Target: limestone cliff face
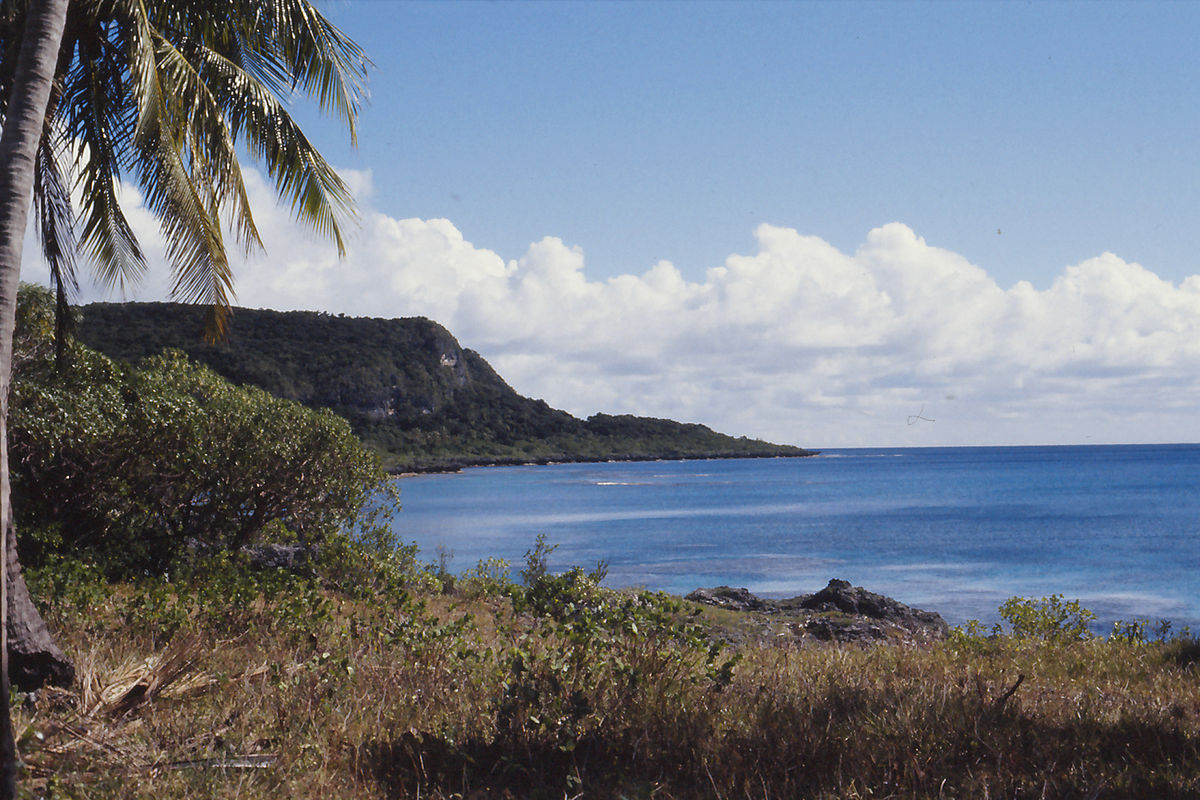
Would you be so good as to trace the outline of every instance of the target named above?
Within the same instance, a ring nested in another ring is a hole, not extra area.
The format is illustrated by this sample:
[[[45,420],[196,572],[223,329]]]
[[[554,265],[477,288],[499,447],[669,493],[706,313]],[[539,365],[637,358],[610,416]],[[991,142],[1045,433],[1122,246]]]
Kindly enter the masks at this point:
[[[433,414],[479,387],[515,394],[479,355],[463,348],[448,330],[427,318],[381,319],[347,317],[316,312],[279,312],[236,308],[231,322],[229,341],[215,346],[202,342],[203,308],[169,303],[100,303],[83,308],[79,336],[83,342],[119,359],[136,360],[173,346],[237,382],[261,386],[271,392],[309,405],[323,406],[376,418]]]

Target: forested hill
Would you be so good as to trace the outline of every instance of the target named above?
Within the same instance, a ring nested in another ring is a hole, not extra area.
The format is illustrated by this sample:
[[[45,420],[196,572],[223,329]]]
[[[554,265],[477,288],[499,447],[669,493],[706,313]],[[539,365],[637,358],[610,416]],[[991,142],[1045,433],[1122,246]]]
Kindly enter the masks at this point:
[[[396,471],[442,469],[475,464],[668,458],[798,456],[812,454],[799,448],[722,435],[702,425],[623,415],[597,414],[584,421],[514,392],[478,353],[462,347],[445,328],[425,318],[385,319],[337,316],[324,313],[235,309],[227,342],[213,345],[203,343],[205,308],[171,303],[95,303],[83,307],[77,335],[83,343],[111,357],[132,361],[177,347],[234,382],[259,386],[274,394],[314,406],[328,407],[347,418],[361,437]]]

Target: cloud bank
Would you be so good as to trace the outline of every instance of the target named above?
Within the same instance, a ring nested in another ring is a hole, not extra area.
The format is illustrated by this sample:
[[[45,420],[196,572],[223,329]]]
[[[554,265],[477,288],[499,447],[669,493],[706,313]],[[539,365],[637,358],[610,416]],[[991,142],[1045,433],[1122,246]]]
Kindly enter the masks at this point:
[[[755,229],[756,252],[732,255],[697,279],[689,279],[667,260],[605,280],[588,276],[583,250],[548,235],[515,259],[472,245],[449,219],[395,219],[370,208],[370,175],[356,174],[362,217],[342,261],[331,246],[297,229],[260,178],[248,174],[257,221],[268,251],[238,266],[237,301],[242,306],[381,317],[426,316],[446,325],[466,346],[480,351],[518,391],[580,415],[624,412],[702,422],[722,431],[817,447],[899,445],[1200,441],[1200,275],[1175,285],[1109,252],[1067,267],[1043,290],[1023,281],[1006,289],[962,256],[931,245],[903,223],[893,222],[869,231],[855,253],[843,253],[819,238],[765,223]],[[158,265],[132,299],[166,299],[166,269]],[[155,251],[157,237],[146,218],[132,214],[148,251]],[[100,299],[100,292],[85,288],[83,300]]]

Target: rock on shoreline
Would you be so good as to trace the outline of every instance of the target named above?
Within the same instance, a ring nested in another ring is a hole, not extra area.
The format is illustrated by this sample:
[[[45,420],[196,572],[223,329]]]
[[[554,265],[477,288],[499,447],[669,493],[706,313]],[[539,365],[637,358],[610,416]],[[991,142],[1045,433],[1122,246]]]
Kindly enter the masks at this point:
[[[768,622],[781,623],[797,637],[822,641],[849,642],[866,642],[888,640],[908,642],[926,642],[944,639],[949,634],[949,626],[939,614],[910,607],[892,598],[852,586],[847,580],[832,579],[825,588],[814,594],[779,600],[760,598],[746,589],[724,586],[698,589],[687,595],[687,600],[736,612],[744,612]]]

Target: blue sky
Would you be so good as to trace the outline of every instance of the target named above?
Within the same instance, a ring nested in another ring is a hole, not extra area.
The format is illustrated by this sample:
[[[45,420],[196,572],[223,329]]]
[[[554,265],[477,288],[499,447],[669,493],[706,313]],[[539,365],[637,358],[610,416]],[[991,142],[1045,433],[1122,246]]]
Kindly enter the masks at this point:
[[[250,196],[269,252],[238,265],[238,300],[246,306],[437,320],[486,357],[517,390],[583,416],[603,410],[703,422],[726,432],[814,446],[1200,441],[1200,50],[1200,5],[1180,3],[1002,3],[402,2],[341,0],[320,5],[373,59],[370,103],[362,112],[357,151],[335,125],[301,104],[295,110],[312,137],[358,191],[361,219],[345,259],[294,226],[253,171]],[[165,298],[165,270],[159,268],[130,299]],[[136,209],[133,222],[153,251],[154,222]]]
[[[759,222],[790,226],[852,250],[873,226],[902,220],[934,244],[962,254],[1007,285],[1023,278],[1043,286],[1063,265],[1109,250],[1175,281],[1194,272],[1200,236],[1200,109],[1195,35],[1200,29],[1200,6],[1182,3],[585,3],[375,2],[325,4],[335,22],[359,41],[376,64],[358,152],[332,145],[343,141],[332,127],[318,136],[336,164],[373,171],[377,206],[396,216],[447,217],[478,245],[513,254],[547,234],[583,247],[596,277],[641,270],[665,257],[693,276],[749,244]]]

